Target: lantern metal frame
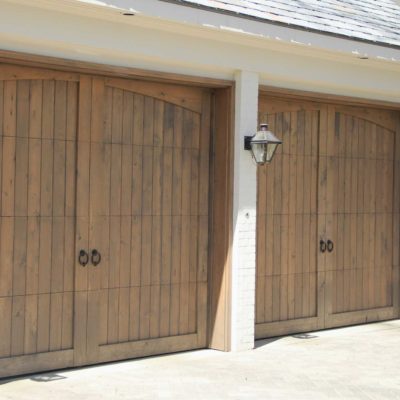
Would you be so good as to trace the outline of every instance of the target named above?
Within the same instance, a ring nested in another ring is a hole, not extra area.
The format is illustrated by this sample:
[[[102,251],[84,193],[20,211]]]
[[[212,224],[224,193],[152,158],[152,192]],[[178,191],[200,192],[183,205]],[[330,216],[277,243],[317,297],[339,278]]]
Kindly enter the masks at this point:
[[[268,124],[262,123],[260,125],[260,129],[255,135],[251,136],[244,136],[244,149],[252,152],[252,155],[256,162],[260,165],[271,162],[273,158],[277,148],[283,142],[275,136],[272,132],[268,130]],[[265,144],[265,154],[267,151],[267,146],[270,144],[275,144],[276,148],[273,153],[270,160],[266,160],[263,162],[258,162],[253,151],[252,145],[256,145],[257,144]],[[257,139],[256,137],[261,135],[262,134],[267,137],[264,139]]]

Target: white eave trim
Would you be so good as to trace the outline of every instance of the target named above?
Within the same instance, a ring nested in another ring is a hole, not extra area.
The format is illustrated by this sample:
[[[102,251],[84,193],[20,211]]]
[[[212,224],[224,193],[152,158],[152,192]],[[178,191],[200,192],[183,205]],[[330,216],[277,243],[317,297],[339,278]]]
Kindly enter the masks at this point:
[[[365,63],[372,67],[400,71],[400,50],[349,39],[335,37],[330,35],[270,24],[266,22],[244,18],[157,0],[45,0],[2,0],[26,5],[76,14],[113,21],[165,31],[174,32],[206,39],[222,41],[256,47],[294,54],[304,55],[356,64]],[[123,12],[133,12],[135,17],[122,17]],[[359,57],[368,57],[368,60],[360,60]]]

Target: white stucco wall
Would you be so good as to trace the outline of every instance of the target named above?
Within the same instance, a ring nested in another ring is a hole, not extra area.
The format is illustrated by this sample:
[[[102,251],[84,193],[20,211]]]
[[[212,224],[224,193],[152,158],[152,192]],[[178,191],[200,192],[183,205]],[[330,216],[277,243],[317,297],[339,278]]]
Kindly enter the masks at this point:
[[[237,350],[252,348],[254,343],[256,180],[256,168],[248,152],[243,150],[243,136],[253,134],[257,127],[257,108],[258,84],[395,102],[400,103],[400,50],[387,48],[264,24],[259,22],[241,19],[150,0],[109,0],[105,1],[83,0],[0,0],[0,49],[10,50],[85,61],[236,81],[234,212],[232,330],[232,349]],[[133,17],[125,17],[120,14],[125,9],[131,9],[137,14]],[[369,60],[359,60],[359,55],[369,55]]]

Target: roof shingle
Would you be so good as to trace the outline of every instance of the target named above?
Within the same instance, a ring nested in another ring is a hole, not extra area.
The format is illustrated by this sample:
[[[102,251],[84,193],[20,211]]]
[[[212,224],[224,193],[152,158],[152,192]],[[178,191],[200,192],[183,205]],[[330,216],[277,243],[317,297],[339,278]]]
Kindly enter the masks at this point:
[[[181,4],[209,8],[222,12],[226,12],[240,16],[260,19],[266,22],[271,22],[309,30],[327,33],[391,46],[400,47],[400,2],[396,0],[351,0],[345,1],[329,0],[207,0],[174,0]]]

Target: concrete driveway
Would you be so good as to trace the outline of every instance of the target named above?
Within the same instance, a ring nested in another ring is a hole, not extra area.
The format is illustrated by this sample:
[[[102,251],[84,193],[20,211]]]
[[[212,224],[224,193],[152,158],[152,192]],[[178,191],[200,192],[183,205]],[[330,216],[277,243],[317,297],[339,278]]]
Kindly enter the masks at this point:
[[[400,399],[400,320],[281,338],[257,342],[257,350],[237,353],[225,353],[209,350],[197,351],[110,364],[87,368],[40,374],[12,380],[0,380],[0,399],[22,400],[105,399],[294,399],[366,399]]]

